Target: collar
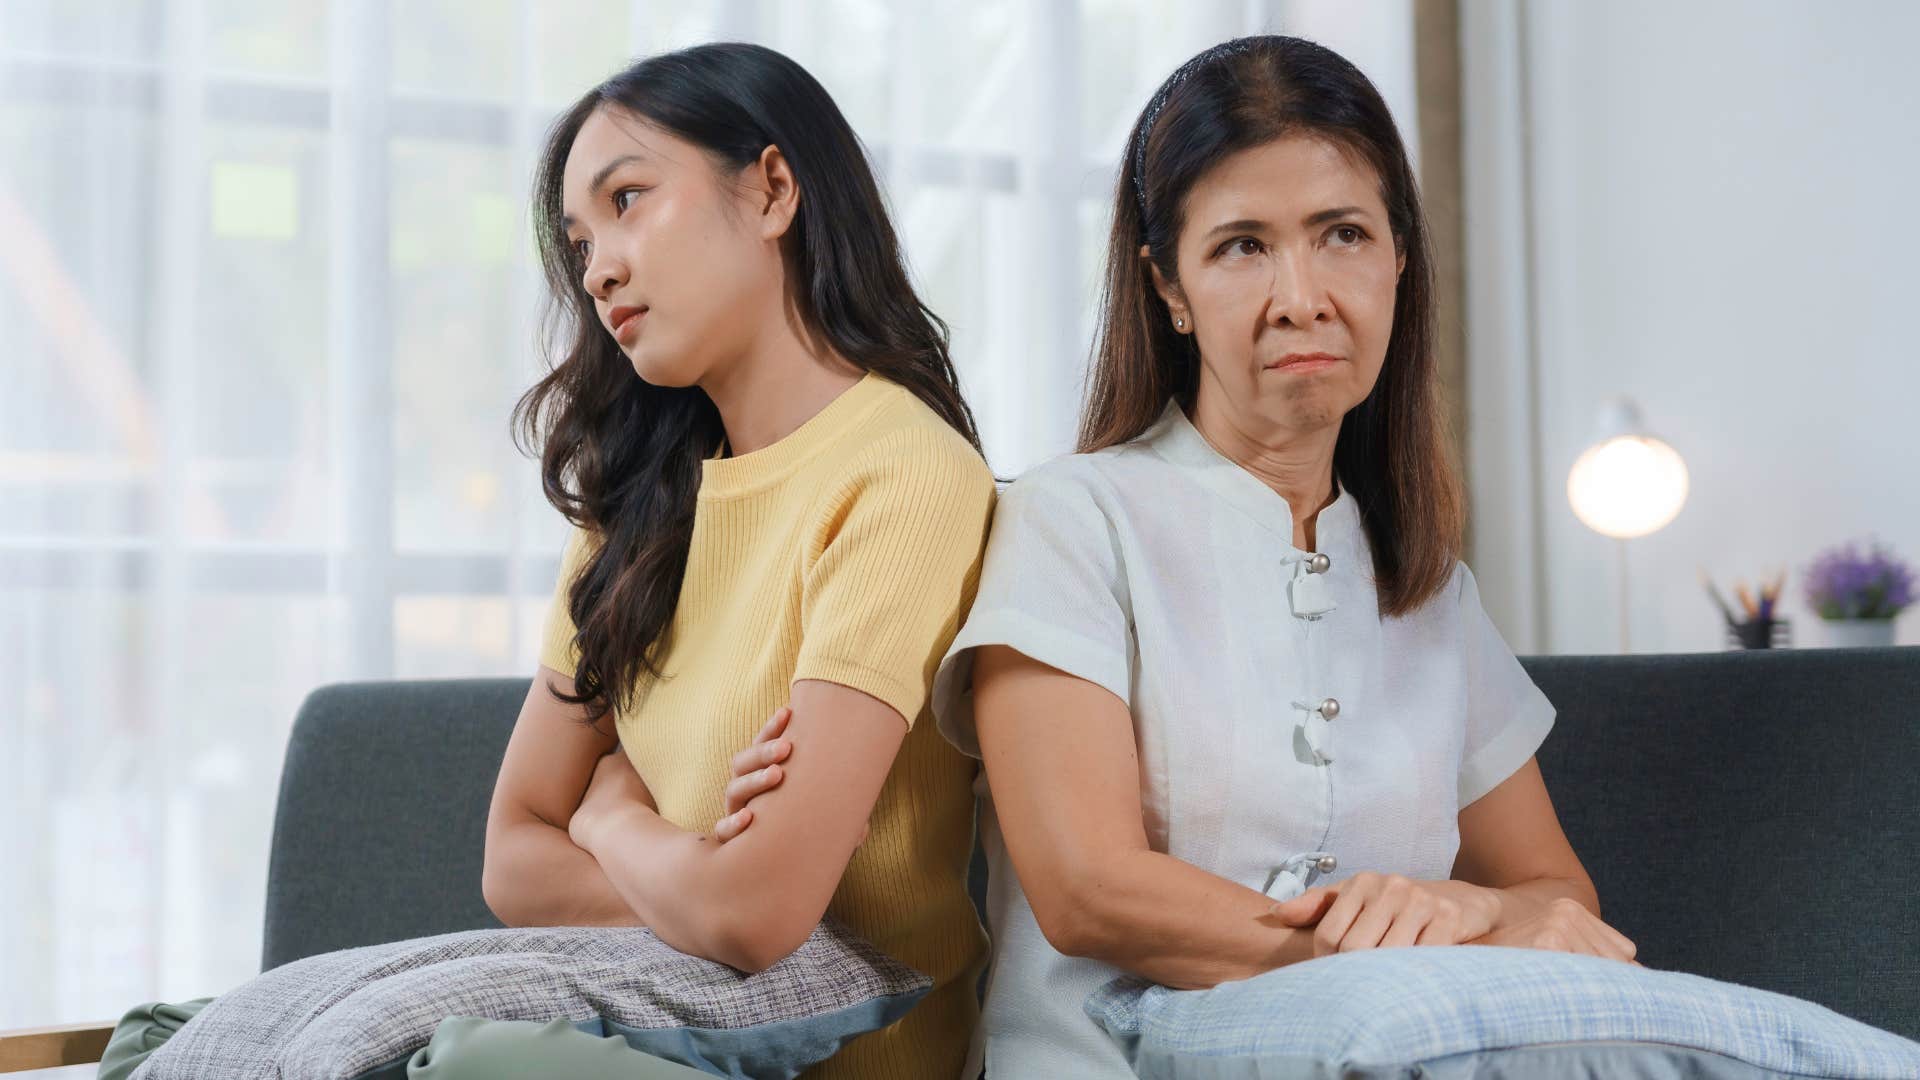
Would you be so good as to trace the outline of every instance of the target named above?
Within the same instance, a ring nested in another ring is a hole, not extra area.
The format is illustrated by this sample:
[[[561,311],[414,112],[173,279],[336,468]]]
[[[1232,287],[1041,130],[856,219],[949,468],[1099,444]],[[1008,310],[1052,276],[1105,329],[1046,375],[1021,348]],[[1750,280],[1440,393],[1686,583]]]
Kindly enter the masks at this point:
[[[1290,551],[1300,551],[1291,544],[1294,530],[1292,510],[1286,499],[1240,465],[1225,457],[1194,427],[1177,400],[1170,400],[1159,418],[1137,439],[1166,461],[1182,469],[1224,501],[1278,537]],[[1355,499],[1341,487],[1332,503],[1319,511],[1314,525],[1318,550],[1329,554],[1355,556],[1367,550]]]

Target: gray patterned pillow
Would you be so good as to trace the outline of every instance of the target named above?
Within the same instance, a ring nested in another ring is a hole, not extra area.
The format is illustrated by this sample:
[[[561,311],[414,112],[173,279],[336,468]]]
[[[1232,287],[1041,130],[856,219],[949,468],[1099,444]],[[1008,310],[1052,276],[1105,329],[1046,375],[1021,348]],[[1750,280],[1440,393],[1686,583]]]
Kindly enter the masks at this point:
[[[132,1080],[212,1080],[289,1077],[350,1079],[376,1071],[403,1077],[406,1058],[428,1043],[443,1018],[457,1015],[501,1020],[566,1021],[622,1035],[636,1049],[722,1076],[792,1077],[860,1034],[886,1026],[907,1013],[931,988],[931,980],[882,954],[846,929],[828,922],[818,927],[797,952],[764,972],[749,976],[717,963],[679,953],[642,928],[548,927],[468,931],[316,955],[270,970],[211,1002],[137,1069]]]

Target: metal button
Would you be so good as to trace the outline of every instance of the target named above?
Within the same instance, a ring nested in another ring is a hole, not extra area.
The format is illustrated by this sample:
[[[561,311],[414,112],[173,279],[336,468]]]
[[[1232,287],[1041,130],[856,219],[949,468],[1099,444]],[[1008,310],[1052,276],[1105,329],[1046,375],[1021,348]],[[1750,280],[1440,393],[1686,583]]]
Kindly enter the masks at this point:
[[[1338,866],[1337,858],[1330,853],[1321,857],[1316,864],[1318,870],[1323,874],[1333,872]]]
[[[1308,569],[1310,573],[1319,574],[1324,574],[1330,569],[1331,563],[1330,557],[1323,553],[1315,553],[1308,562]]]
[[[1340,710],[1340,702],[1330,697],[1323,700],[1315,710],[1326,720],[1331,721],[1338,717]]]

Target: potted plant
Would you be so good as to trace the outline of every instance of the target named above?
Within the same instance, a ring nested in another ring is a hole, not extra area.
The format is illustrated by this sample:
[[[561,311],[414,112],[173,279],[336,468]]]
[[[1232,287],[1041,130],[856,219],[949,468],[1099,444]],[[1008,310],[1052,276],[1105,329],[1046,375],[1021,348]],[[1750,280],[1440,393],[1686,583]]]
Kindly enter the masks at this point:
[[[1855,543],[1849,543],[1821,552],[1805,573],[1805,595],[1810,606],[1823,621],[1827,643],[1839,646],[1885,646],[1894,643],[1894,618],[1914,600],[1914,571],[1880,544],[1874,542],[1864,554]]]

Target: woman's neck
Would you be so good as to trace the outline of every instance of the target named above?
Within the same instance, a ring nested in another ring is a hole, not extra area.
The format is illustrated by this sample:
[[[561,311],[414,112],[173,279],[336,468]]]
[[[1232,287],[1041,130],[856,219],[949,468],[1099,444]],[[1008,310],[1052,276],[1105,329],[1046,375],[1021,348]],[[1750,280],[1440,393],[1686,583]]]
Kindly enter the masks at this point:
[[[729,457],[739,457],[772,445],[799,428],[862,378],[865,372],[822,342],[814,348],[783,321],[781,329],[764,336],[750,349],[698,384],[714,403],[722,420]]]
[[[1333,460],[1339,425],[1305,432],[1287,432],[1253,418],[1235,415],[1232,409],[1214,402],[1209,394],[1198,394],[1190,419],[1199,433],[1223,456],[1240,466],[1282,497],[1290,509],[1294,527],[1293,545],[1307,551],[1315,550],[1315,527],[1318,513],[1336,499],[1333,483]]]

